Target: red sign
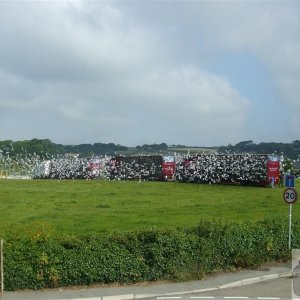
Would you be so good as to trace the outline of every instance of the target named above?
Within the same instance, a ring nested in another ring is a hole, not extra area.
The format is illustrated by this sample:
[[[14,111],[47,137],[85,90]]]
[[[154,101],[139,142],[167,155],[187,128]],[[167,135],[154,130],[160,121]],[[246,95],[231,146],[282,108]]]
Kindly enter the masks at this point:
[[[164,156],[163,158],[162,167],[163,175],[165,178],[172,179],[176,171],[176,166],[175,157],[173,156]]]
[[[267,177],[270,178],[274,177],[276,183],[278,182],[279,178],[279,173],[280,165],[279,161],[268,161],[267,168]]]

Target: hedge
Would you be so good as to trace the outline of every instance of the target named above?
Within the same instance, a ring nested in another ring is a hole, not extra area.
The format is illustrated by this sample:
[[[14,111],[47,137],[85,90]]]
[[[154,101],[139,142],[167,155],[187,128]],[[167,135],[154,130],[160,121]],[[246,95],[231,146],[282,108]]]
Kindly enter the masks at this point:
[[[286,261],[291,257],[288,248],[288,230],[287,219],[272,219],[251,223],[227,223],[204,221],[195,227],[170,230],[151,229],[138,232],[120,233],[108,235],[101,234],[97,235],[58,237],[52,234],[50,230],[44,226],[38,226],[21,234],[7,230],[0,235],[5,239],[4,251],[5,290],[33,289],[48,288],[62,286],[118,283],[125,284],[147,281],[166,280],[179,280],[200,279],[206,274],[222,270],[232,270],[242,268],[255,268],[263,263],[277,261]],[[300,244],[300,220],[295,220],[293,224],[293,247],[297,248]]]

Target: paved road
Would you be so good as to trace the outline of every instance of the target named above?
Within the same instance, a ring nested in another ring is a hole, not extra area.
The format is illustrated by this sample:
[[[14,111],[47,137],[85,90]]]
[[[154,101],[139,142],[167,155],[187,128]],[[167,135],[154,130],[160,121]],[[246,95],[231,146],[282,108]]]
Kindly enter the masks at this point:
[[[224,290],[229,287],[252,284],[265,280],[270,280],[279,277],[279,273],[286,276],[291,272],[290,264],[283,264],[279,265],[273,265],[263,269],[228,273],[223,273],[208,277],[202,280],[183,283],[167,283],[140,285],[117,287],[110,287],[71,289],[57,289],[37,291],[5,292],[5,300],[72,300],[78,299],[93,300],[122,300],[153,297],[153,299],[159,297],[182,297],[188,293],[186,292],[194,292],[191,295],[195,296],[197,292],[202,291],[201,295],[212,295],[211,292],[203,294],[205,290],[218,289],[222,288]],[[176,299],[184,299],[182,298],[173,298]]]
[[[152,299],[158,300],[176,299],[180,300],[195,299],[271,299],[275,300],[290,299],[292,298],[292,283],[290,278],[278,278],[280,279],[270,280],[248,285],[215,290],[213,291],[198,293],[193,293],[181,294],[169,296],[156,297],[152,297]]]
[[[230,288],[219,290],[209,293],[204,293],[203,296],[207,295],[212,296],[216,296],[231,297],[229,296],[238,297],[247,297],[251,298],[256,297],[265,297],[290,299],[292,295],[292,278],[279,278],[279,279],[264,281],[259,283],[248,285]]]

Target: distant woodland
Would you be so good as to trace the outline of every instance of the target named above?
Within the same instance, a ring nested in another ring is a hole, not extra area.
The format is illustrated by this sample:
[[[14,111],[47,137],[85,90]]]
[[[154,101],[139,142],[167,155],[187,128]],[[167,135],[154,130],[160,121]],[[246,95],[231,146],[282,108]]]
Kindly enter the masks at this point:
[[[215,151],[219,153],[241,153],[266,154],[275,154],[280,155],[282,154],[286,157],[297,160],[300,158],[300,140],[296,140],[289,143],[278,143],[272,142],[268,143],[264,142],[257,144],[250,140],[240,142],[235,145],[231,145],[207,148],[209,147],[193,147],[182,145],[173,145],[169,146],[165,143],[155,144],[146,144],[133,147],[128,147],[112,143],[98,143],[90,144],[68,145],[57,144],[48,139],[31,139],[33,140],[16,141],[8,140],[0,141],[0,155],[9,155],[12,157],[18,155],[29,155],[36,154],[43,157],[59,156],[63,156],[70,153],[79,155],[81,157],[87,157],[104,155],[131,154],[172,153],[177,152],[179,148],[181,152],[188,153],[192,148]]]

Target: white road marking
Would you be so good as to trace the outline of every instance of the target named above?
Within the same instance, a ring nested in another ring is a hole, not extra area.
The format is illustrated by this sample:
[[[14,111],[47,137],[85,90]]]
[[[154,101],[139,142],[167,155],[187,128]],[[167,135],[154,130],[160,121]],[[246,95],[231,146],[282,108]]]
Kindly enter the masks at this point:
[[[262,300],[280,300],[280,298],[274,297],[257,297],[257,299]]]
[[[247,299],[250,297],[224,297],[224,299]]]
[[[169,299],[182,299],[182,297],[176,296],[167,296],[165,297],[157,297],[158,300]]]
[[[212,296],[191,296],[190,299],[213,299],[216,297]]]

